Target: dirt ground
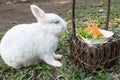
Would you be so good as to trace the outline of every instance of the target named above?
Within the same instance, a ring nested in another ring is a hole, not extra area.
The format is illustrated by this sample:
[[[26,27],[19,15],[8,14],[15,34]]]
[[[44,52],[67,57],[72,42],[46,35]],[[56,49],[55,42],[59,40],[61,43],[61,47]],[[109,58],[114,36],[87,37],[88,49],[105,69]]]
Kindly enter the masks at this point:
[[[64,14],[66,11],[71,10],[71,8],[72,0],[29,0],[26,2],[23,1],[25,0],[0,0],[0,33],[6,32],[9,29],[13,26],[17,24],[26,23],[31,23],[36,22],[36,20],[32,14],[29,7],[31,4],[35,4],[42,8],[45,12],[50,12],[58,14],[59,14],[61,17],[63,13]],[[95,3],[99,0],[76,0],[76,2],[77,6],[86,5],[88,5],[94,2]]]

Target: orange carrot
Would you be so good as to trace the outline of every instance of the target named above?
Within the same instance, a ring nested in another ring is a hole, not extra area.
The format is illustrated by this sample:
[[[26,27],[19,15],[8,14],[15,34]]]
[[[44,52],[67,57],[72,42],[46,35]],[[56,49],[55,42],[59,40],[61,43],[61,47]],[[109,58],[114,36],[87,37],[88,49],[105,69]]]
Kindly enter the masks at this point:
[[[87,27],[83,29],[87,32],[90,31],[90,28]]]
[[[87,27],[83,29],[87,32],[90,31],[92,31],[92,37],[97,37],[99,35],[104,35],[99,31],[98,26],[97,24],[92,24],[92,26],[91,27]]]

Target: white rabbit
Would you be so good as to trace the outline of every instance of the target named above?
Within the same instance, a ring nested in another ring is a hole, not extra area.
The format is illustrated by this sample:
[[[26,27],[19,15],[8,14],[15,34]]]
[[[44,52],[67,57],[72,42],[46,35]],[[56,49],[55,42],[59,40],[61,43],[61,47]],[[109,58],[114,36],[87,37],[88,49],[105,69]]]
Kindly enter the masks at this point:
[[[31,10],[33,14],[36,18],[38,22],[37,23],[27,24],[20,24],[15,26],[8,31],[5,35],[1,41],[0,48],[0,53],[2,58],[7,65],[13,68],[18,69],[22,67],[25,67],[33,64],[37,64],[40,60],[42,60],[48,64],[57,67],[61,67],[62,65],[62,63],[61,62],[56,60],[56,58],[62,58],[62,55],[58,54],[55,54],[55,51],[57,47],[58,42],[58,38],[59,34],[63,32],[66,28],[66,23],[62,18],[55,14],[51,13],[46,13],[37,6],[35,5],[31,5]]]

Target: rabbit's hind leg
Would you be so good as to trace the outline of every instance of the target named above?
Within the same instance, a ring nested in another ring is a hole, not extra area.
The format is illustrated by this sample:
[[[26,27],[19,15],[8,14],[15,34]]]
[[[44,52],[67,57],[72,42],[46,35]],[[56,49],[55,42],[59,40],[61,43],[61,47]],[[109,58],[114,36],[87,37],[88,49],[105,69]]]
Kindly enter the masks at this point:
[[[6,62],[7,65],[15,69],[19,69],[24,66],[20,63],[18,62]]]

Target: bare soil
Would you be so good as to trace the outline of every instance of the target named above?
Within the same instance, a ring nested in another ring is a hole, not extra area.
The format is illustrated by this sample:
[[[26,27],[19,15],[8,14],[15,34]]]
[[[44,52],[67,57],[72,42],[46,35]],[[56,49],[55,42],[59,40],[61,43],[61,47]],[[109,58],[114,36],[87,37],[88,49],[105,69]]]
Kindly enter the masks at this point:
[[[72,10],[71,9],[72,0],[26,0],[26,2],[23,1],[25,0],[0,0],[0,33],[1,33],[5,32],[13,26],[17,24],[26,23],[31,23],[36,22],[36,20],[32,14],[30,10],[30,6],[31,4],[35,4],[39,6],[41,8],[46,12],[54,13],[58,14],[64,18],[66,16],[64,15],[68,10]],[[76,0],[76,4],[77,6],[88,5],[92,3],[96,3],[97,0]]]

